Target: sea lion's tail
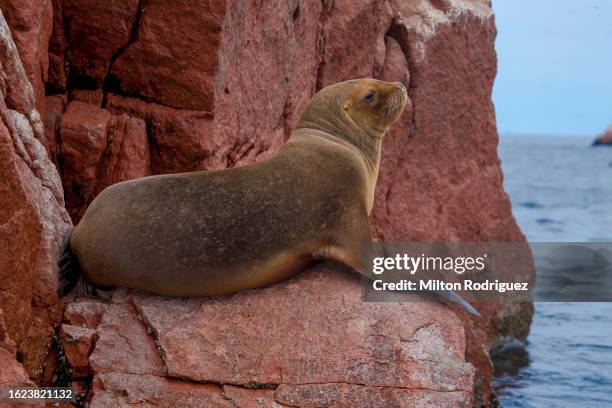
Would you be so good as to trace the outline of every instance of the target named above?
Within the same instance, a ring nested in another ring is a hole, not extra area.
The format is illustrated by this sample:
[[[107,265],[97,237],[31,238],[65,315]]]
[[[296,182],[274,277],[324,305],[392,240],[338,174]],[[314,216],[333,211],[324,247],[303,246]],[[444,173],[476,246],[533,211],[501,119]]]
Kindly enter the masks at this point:
[[[65,233],[62,244],[59,258],[57,262],[59,269],[59,284],[58,293],[60,297],[66,296],[68,294],[74,289],[78,282],[81,274],[81,268],[78,259],[70,247],[70,239],[72,235],[73,227]]]
[[[480,313],[472,306],[465,300],[455,292],[450,290],[441,290],[437,291],[432,291],[441,297],[449,301],[457,304],[463,308],[467,312],[472,315],[476,317],[481,317]]]

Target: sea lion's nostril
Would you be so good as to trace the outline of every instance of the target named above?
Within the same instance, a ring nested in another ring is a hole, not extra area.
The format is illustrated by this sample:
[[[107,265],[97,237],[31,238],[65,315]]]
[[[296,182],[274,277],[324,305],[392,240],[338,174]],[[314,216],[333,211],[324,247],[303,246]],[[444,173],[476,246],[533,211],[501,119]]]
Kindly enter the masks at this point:
[[[400,82],[395,82],[396,87],[400,88],[404,93],[407,93],[406,87]]]

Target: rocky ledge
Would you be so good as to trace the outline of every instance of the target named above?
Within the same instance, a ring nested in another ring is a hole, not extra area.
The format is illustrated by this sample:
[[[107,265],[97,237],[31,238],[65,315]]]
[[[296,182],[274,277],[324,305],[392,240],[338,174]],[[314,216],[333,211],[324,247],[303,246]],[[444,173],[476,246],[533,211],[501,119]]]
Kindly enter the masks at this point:
[[[135,406],[146,402],[156,406],[272,407],[406,407],[413,406],[470,407],[475,369],[465,358],[465,336],[461,320],[441,304],[425,303],[362,303],[360,280],[350,272],[323,264],[288,281],[268,288],[246,291],[233,296],[209,299],[173,299],[116,291],[108,303],[87,299],[77,299],[68,305],[60,331],[61,346],[69,364],[72,381],[86,381],[92,375],[90,407],[115,407],[125,402]]]
[[[348,0],[247,2],[230,0],[159,1],[0,0],[0,325],[0,386],[71,384],[92,406],[202,406],[263,407],[489,406],[492,399],[490,384],[493,368],[488,352],[505,338],[525,340],[532,312],[531,304],[478,305],[483,317],[477,320],[437,303],[361,303],[358,277],[328,263],[278,285],[218,299],[166,299],[118,290],[106,301],[91,299],[58,300],[55,261],[63,232],[79,219],[91,200],[108,184],[152,174],[236,166],[267,158],[286,140],[307,100],[321,87],[349,78],[372,77],[404,82],[410,96],[407,111],[385,140],[371,224],[378,238],[387,241],[525,241],[513,218],[496,153],[498,139],[491,94],[496,68],[494,19],[489,0]]]

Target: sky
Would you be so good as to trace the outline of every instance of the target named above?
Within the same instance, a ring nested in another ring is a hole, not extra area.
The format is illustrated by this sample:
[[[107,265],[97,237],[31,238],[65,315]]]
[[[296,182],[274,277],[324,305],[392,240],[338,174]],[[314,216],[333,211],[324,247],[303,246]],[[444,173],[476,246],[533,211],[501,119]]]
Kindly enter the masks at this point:
[[[499,131],[503,134],[516,133],[562,135],[596,135],[612,124],[612,0],[493,0],[498,35],[496,41],[496,48],[498,56],[498,71],[493,94]]]

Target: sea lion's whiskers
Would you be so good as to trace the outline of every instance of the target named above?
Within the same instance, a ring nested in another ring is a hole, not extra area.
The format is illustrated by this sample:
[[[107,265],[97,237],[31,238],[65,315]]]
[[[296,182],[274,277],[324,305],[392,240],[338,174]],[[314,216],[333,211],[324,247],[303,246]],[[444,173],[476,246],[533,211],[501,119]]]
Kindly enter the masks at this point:
[[[383,109],[383,114],[377,125],[379,128],[385,126],[389,125],[390,120],[392,116],[397,110],[401,106],[402,100],[402,95],[399,93],[397,93],[392,96]]]

